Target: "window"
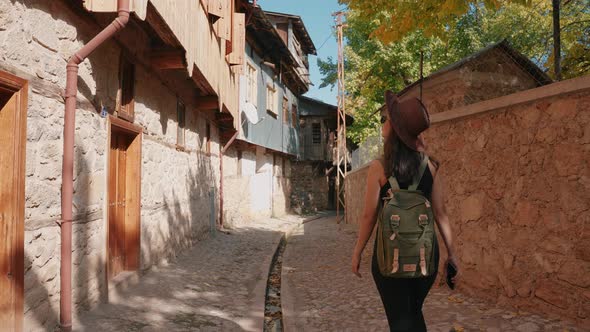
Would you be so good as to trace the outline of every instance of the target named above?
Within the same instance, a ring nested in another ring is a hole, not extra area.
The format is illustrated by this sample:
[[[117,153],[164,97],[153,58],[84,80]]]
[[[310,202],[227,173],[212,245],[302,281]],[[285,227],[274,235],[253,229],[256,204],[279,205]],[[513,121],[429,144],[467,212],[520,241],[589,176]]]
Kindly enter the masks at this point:
[[[277,110],[277,105],[276,88],[270,85],[267,85],[266,106],[267,111],[272,113],[275,117],[278,115]]]
[[[320,123],[312,123],[312,144],[321,144],[321,127]]]
[[[288,99],[285,97],[283,97],[282,110],[283,108],[283,122],[288,125],[289,123],[289,116]]]
[[[247,64],[247,69],[246,76],[247,74],[246,95],[246,102],[249,102],[257,106],[257,71],[255,67],[249,62]]]
[[[183,102],[179,99],[177,99],[177,118],[178,122],[177,133],[177,145],[181,147],[185,147],[185,135],[186,117],[185,106]]]
[[[296,128],[297,126],[297,106],[296,104],[292,104],[291,110],[292,124],[293,128]]]
[[[123,54],[120,58],[120,79],[117,108],[117,116],[131,122],[134,122],[134,92],[135,70],[134,66]]]
[[[211,129],[209,121],[208,120],[206,124],[205,143],[205,152],[208,154],[212,153],[211,152]]]

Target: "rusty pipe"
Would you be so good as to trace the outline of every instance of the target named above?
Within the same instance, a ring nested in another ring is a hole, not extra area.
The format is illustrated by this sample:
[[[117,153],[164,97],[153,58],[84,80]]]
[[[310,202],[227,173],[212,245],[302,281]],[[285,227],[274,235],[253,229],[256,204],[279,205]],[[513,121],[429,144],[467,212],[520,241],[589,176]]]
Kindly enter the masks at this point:
[[[117,18],[70,58],[66,67],[67,73],[66,77],[65,100],[64,129],[64,148],[62,166],[61,218],[60,224],[61,232],[61,253],[60,276],[60,322],[61,330],[69,332],[72,328],[72,318],[71,259],[73,189],[73,158],[74,152],[75,118],[77,87],[78,65],[95,50],[98,46],[111,37],[117,32],[125,27],[129,19],[129,0],[118,0],[118,14]]]

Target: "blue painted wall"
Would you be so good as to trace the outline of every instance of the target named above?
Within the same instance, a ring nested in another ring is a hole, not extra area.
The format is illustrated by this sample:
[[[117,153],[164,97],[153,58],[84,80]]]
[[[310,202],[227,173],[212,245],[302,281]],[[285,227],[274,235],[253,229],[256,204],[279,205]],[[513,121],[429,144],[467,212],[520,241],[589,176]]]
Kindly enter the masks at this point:
[[[246,52],[243,75],[240,78],[240,117],[241,125],[239,138],[254,144],[278,151],[297,156],[299,152],[299,115],[295,124],[291,124],[291,108],[293,104],[297,105],[297,110],[299,102],[297,98],[280,80],[279,75],[275,75],[271,68],[261,63],[262,59],[260,55],[256,54],[248,44],[246,44]],[[246,106],[247,76],[247,63],[250,63],[256,69],[257,83],[257,99],[254,104],[260,121],[256,124],[251,123],[244,114],[243,111]],[[267,84],[276,88],[275,116],[266,110],[267,98]],[[282,109],[283,95],[288,99],[289,117],[285,123],[283,119],[283,107]]]

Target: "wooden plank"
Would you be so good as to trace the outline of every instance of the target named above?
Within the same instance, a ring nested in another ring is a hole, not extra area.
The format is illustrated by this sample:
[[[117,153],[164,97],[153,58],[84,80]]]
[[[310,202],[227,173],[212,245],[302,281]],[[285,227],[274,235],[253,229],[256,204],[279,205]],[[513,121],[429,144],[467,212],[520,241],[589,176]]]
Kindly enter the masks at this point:
[[[135,65],[128,60],[126,56],[122,54],[120,57],[120,75],[119,96],[117,106],[117,116],[130,122],[134,122],[134,105],[135,71]]]
[[[0,330],[22,331],[23,325],[24,269],[24,192],[25,170],[26,132],[26,113],[28,102],[28,81],[4,72],[0,72],[0,128],[4,128],[0,133],[0,173],[6,176],[0,176]]]
[[[279,35],[285,44],[286,45],[288,46],[288,27],[289,27],[288,23],[277,23],[276,26],[276,30],[277,30]]]
[[[83,0],[83,5],[86,10],[93,12],[117,12],[118,7],[117,0]],[[142,20],[144,20],[146,16],[146,9],[148,0],[130,0],[130,11],[135,12],[138,17]]]
[[[127,150],[127,167],[126,206],[125,231],[125,242],[126,270],[138,270],[140,265],[140,204],[141,198],[140,194],[141,182],[141,145],[142,135],[139,134],[132,138],[131,142]]]
[[[14,169],[16,184],[13,193],[15,196],[16,213],[15,228],[16,233],[15,236],[14,264],[15,268],[14,276],[15,286],[15,328],[14,330],[18,332],[23,330],[24,306],[24,237],[25,215],[25,179],[26,157],[26,128],[28,101],[28,83],[21,79],[22,86],[18,93],[18,98],[17,103],[19,108],[15,123],[15,132],[14,136],[17,140],[18,144],[15,150],[16,158]]]
[[[236,65],[242,67],[241,69],[243,70],[244,59],[245,53],[245,14],[241,13],[234,13],[233,37],[232,44],[233,44],[232,51],[229,56],[229,61],[230,65]],[[242,71],[238,72],[241,76]]]
[[[182,45],[179,40],[164,19],[157,10],[151,2],[147,6],[147,10],[145,20],[154,30],[158,36],[163,42],[169,46],[174,47],[178,47]],[[186,8],[179,8],[179,10],[183,10]]]
[[[109,115],[109,119],[111,126],[111,130],[114,131],[120,131],[139,134],[143,131],[142,127],[117,118],[113,116]]]
[[[15,143],[12,130],[0,130],[0,172],[9,176],[0,176],[0,330],[11,330],[15,324],[15,314],[16,290],[14,277],[15,269],[15,261],[16,257],[14,257],[16,228],[15,227],[16,217],[15,198],[12,192],[15,185],[15,179],[13,175],[13,169],[16,157],[15,152]],[[2,92],[0,95],[0,128],[14,128],[15,120],[17,113],[17,97],[16,93],[8,93]]]
[[[208,2],[207,13],[208,13],[212,23],[216,23],[219,19],[223,18],[224,12],[224,6],[225,0],[208,0]]]
[[[149,57],[151,65],[155,68],[160,70],[179,69],[187,69],[185,54],[184,50],[178,49],[170,49],[168,50],[153,50]]]
[[[200,110],[215,110],[219,109],[219,101],[218,97],[214,96],[206,96],[202,97],[197,97],[196,100],[196,108]]]
[[[125,270],[125,230],[126,208],[125,204],[127,179],[126,175],[127,163],[127,156],[128,138],[118,132],[117,160],[117,169],[116,198],[117,202],[116,209],[115,234],[115,240],[114,271],[114,276]]]
[[[107,266],[109,279],[115,276],[114,271],[115,271],[113,258],[116,254],[116,228],[117,212],[116,208],[117,200],[117,168],[118,156],[117,152],[118,140],[118,133],[111,131],[109,154],[108,177],[107,184],[108,182],[108,195],[107,199],[108,205],[108,227],[107,231],[108,245],[108,262]]]

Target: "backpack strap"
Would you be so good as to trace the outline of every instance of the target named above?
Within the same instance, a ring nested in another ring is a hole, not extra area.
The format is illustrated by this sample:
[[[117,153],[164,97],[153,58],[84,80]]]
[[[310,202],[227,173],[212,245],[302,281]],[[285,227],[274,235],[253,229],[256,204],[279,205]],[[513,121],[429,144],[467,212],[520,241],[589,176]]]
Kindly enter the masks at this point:
[[[425,171],[428,166],[429,157],[426,155],[424,155],[423,159],[420,166],[417,174],[413,181],[412,185],[408,187],[408,190],[412,190],[413,191],[417,190],[418,187],[422,177]]]
[[[400,190],[400,187],[398,182],[394,176],[390,176],[389,180],[388,180],[392,191],[395,191]]]

